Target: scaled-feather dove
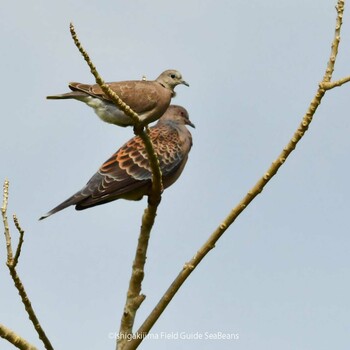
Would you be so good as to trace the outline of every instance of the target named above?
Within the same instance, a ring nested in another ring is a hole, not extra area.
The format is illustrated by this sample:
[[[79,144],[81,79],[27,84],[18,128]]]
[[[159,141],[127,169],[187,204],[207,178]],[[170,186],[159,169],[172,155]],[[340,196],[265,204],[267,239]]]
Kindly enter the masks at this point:
[[[82,210],[118,199],[139,200],[145,195],[149,195],[152,187],[151,179],[152,175],[145,147],[143,142],[139,136],[135,136],[126,143],[102,165],[98,171],[81,190],[40,218],[41,220],[71,205],[75,205],[76,210]],[[164,114],[158,121],[156,125],[150,128],[150,137],[159,160],[160,166],[162,173],[163,187],[166,188],[173,184],[178,178],[182,172],[187,161],[189,152],[192,146],[192,137],[186,125],[194,127],[190,120],[187,112],[183,107],[179,106],[171,105]]]

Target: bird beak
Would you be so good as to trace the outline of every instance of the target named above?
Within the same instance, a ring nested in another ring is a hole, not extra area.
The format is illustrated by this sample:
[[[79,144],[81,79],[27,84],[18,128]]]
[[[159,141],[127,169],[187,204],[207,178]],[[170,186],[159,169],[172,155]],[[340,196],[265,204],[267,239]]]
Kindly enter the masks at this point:
[[[182,80],[181,83],[182,84],[188,87],[189,87],[189,85],[186,81]]]
[[[186,125],[188,125],[192,127],[193,128],[195,128],[195,126],[190,120],[186,120]]]

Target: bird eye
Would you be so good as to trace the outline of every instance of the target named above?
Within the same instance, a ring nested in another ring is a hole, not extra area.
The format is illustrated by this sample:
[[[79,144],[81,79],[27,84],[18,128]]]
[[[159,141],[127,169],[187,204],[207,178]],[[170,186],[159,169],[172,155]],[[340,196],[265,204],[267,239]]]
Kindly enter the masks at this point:
[[[176,75],[174,74],[172,74],[170,75],[172,79],[175,79],[176,77]]]

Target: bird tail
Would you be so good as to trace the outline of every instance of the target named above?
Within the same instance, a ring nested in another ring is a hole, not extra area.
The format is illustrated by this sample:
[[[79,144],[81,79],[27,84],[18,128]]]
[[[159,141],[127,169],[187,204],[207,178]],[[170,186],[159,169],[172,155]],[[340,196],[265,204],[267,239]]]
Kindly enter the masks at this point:
[[[39,218],[39,220],[42,220],[68,207],[68,206],[75,205],[76,205],[86,197],[80,192],[77,193],[66,200],[54,208],[44,215]]]
[[[86,97],[86,94],[79,91],[73,91],[71,92],[55,95],[48,96],[45,98],[50,99],[78,99],[82,97]]]

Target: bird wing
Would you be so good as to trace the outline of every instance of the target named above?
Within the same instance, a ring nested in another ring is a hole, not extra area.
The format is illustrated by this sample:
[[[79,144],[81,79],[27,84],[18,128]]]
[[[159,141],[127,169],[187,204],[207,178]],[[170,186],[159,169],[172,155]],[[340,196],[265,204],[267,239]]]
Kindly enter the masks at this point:
[[[108,202],[118,198],[123,198],[136,200],[141,199],[143,195],[149,194],[152,175],[145,147],[141,138],[137,136],[132,139],[123,146],[102,165],[99,170],[89,181],[81,191],[81,194],[84,199],[77,204],[77,209],[83,209]],[[160,163],[163,179],[170,178],[187,158],[182,151],[177,130],[166,125],[159,125],[150,129],[150,136]]]
[[[137,113],[144,113],[160,107],[165,108],[169,105],[171,97],[171,91],[163,87],[162,85],[155,81],[126,81],[122,82],[112,82],[107,84],[121,99]],[[110,98],[103,92],[99,85],[91,85],[71,82],[68,86],[74,91],[81,91],[91,96],[99,98],[108,102],[112,102]]]

